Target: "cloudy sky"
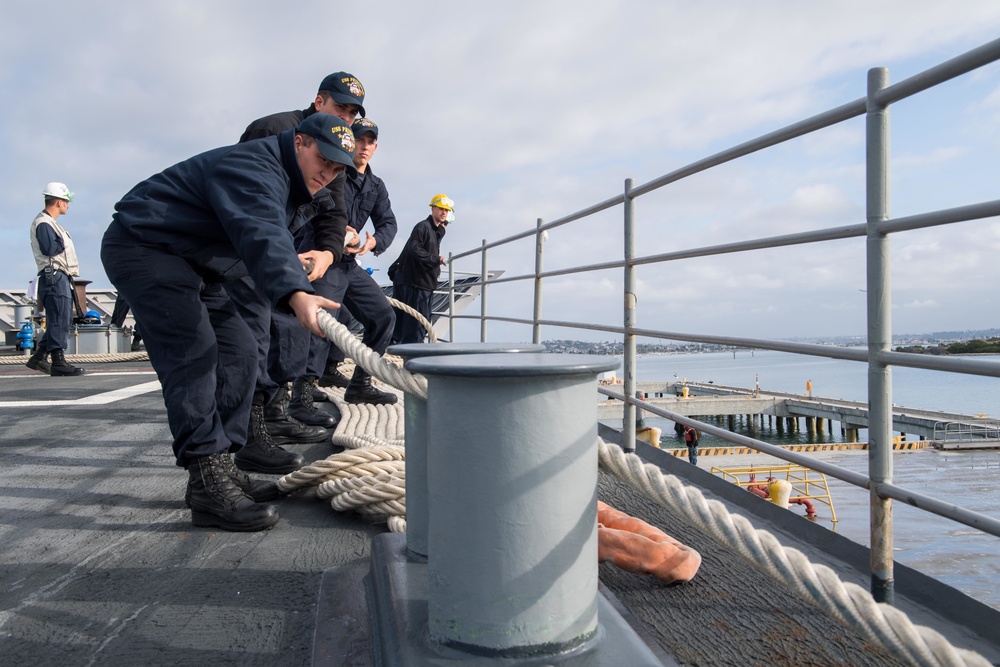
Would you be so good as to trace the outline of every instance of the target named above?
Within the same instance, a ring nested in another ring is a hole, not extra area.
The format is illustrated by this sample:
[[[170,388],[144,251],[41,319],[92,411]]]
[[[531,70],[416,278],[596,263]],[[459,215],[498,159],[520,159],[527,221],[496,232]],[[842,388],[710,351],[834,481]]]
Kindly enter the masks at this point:
[[[823,2],[718,0],[694,3],[670,0],[461,2],[279,3],[250,0],[7,3],[0,27],[0,289],[24,289],[35,272],[26,234],[47,181],[64,181],[77,195],[65,221],[75,240],[84,276],[97,287],[110,287],[99,260],[99,243],[117,200],[137,182],[190,155],[235,142],[247,124],[261,115],[308,106],[325,74],[344,69],[365,84],[367,113],[380,127],[380,146],[371,168],[387,181],[401,235],[384,256],[366,260],[380,278],[437,191],[455,198],[458,213],[443,248],[456,253],[534,227],[536,219],[554,220],[619,194],[627,177],[640,185],[715,152],[864,96],[868,68],[886,66],[893,83],[992,40],[1000,33],[1000,5],[995,1],[896,0]],[[859,119],[656,191],[636,204],[639,256],[725,242],[864,222],[864,122]],[[675,331],[778,338],[865,334],[864,239],[756,253],[684,261],[639,269],[639,327]],[[892,108],[891,214],[895,217],[998,198],[996,165],[1000,138],[1000,68],[993,64]],[[997,327],[1000,222],[991,218],[892,238],[893,329],[896,333]],[[544,297],[545,319],[621,324],[621,270],[547,280]],[[622,251],[621,208],[549,233],[545,269],[619,259]],[[531,286],[491,287],[490,312],[509,317],[531,317]],[[520,276],[534,268],[531,239],[490,253],[489,266]],[[491,323],[490,339],[529,339],[529,328]],[[552,327],[542,338],[614,338]],[[459,271],[480,271],[476,257],[455,262]],[[458,339],[476,340],[479,329],[465,326]]]

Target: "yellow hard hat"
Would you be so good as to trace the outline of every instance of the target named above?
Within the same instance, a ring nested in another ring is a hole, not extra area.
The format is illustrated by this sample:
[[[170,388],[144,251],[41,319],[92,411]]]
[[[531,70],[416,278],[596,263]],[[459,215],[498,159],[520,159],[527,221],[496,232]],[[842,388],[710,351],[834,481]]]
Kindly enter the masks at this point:
[[[446,195],[442,193],[434,196],[430,202],[430,206],[438,207],[450,211],[454,211],[454,201]]]

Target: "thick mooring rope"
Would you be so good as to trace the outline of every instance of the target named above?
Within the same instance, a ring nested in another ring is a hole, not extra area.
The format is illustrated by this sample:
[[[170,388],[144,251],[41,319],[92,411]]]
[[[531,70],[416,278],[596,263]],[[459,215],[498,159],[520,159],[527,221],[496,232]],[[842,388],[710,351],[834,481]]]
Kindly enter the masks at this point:
[[[343,325],[325,310],[321,309],[318,314],[319,325],[331,342],[373,376],[400,390],[426,400],[426,378],[407,372],[402,368],[385,360],[381,355],[366,346]]]
[[[332,436],[332,444],[352,449],[390,445],[402,447],[404,443],[404,433],[403,406],[399,403],[388,405],[349,404],[344,401],[344,389],[331,388],[325,391],[330,401],[339,409],[341,416]]]
[[[317,487],[317,497],[330,498],[332,509],[339,511],[352,510],[362,515],[385,517],[392,532],[405,532],[405,473],[404,450],[403,446],[386,444],[379,447],[368,447],[357,449],[349,449],[303,467],[280,478],[277,483],[280,491],[287,493],[309,487]]]
[[[148,360],[148,354],[144,351],[137,352],[96,354],[87,354],[65,355],[65,359],[69,362],[82,363],[106,363]],[[26,363],[29,357],[13,355],[15,356],[4,356],[0,357],[0,365],[22,365]]]
[[[279,479],[278,487],[284,493],[315,486],[317,497],[330,499],[331,505],[337,511],[351,510],[370,517],[385,517],[392,532],[405,532],[405,486],[402,402],[388,405],[349,404],[344,400],[344,389],[324,389],[342,416],[331,438],[331,444],[344,447],[345,451],[304,467]],[[319,315],[319,323],[329,340],[373,376],[389,385],[424,400],[426,396],[426,379],[412,374],[367,347],[343,325],[322,309]]]
[[[625,453],[620,447],[599,441],[600,466],[617,478],[685,519],[772,576],[798,594],[872,642],[880,645],[915,665],[957,667],[961,666],[990,667],[991,663],[978,653],[954,647],[940,634],[931,628],[914,625],[904,613],[889,605],[877,603],[865,589],[854,584],[842,582],[834,571],[826,566],[813,564],[798,550],[782,546],[775,537],[766,531],[756,529],[745,517],[731,514],[720,501],[706,500],[697,488],[686,486],[676,477],[664,474],[656,465],[644,463],[638,455]]]

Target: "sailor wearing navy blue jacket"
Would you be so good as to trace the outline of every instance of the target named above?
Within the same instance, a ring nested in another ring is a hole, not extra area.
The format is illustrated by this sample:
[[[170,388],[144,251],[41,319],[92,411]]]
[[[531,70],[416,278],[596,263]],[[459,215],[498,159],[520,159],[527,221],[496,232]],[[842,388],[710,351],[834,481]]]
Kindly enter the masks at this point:
[[[290,393],[293,381],[307,371],[310,349],[315,339],[299,326],[293,317],[271,309],[250,277],[226,283],[225,289],[236,305],[241,315],[255,334],[258,358],[257,391],[264,402],[264,422],[267,432],[260,435],[269,444],[304,444],[329,440],[330,434],[327,429],[337,423],[330,413],[313,409],[300,411],[290,404]],[[330,298],[315,284],[343,254],[347,218],[344,201],[345,173],[333,180],[324,192],[326,204],[317,207],[315,215],[296,232],[296,245],[300,257],[312,261],[308,277],[318,292]],[[339,117],[349,126],[363,109],[365,89],[357,78],[346,72],[335,72],[322,79],[312,105],[307,109],[272,114],[251,122],[240,138],[240,143],[272,136],[296,127],[305,119],[316,113],[325,113]],[[302,462],[293,460],[294,455],[279,448],[270,448],[274,455],[252,470],[283,475],[302,466]],[[309,239],[308,245],[303,244],[304,237]]]
[[[396,236],[397,223],[384,182],[371,170],[369,162],[378,146],[378,126],[368,118],[360,118],[352,126],[356,144],[354,159],[357,175],[346,179],[344,191],[349,224],[356,241],[345,246],[344,257],[333,265],[322,280],[314,283],[318,292],[345,305],[337,314],[339,320],[346,325],[350,325],[350,316],[354,316],[363,326],[363,344],[380,354],[384,354],[391,341],[396,317],[383,291],[368,272],[356,260],[370,251],[377,256],[387,250]],[[298,379],[293,390],[293,400],[311,402],[311,394],[320,374],[324,377],[323,386],[342,386],[345,390],[344,399],[346,403],[393,404],[398,400],[396,394],[380,390],[372,385],[370,374],[358,364],[350,380],[336,369],[345,357],[344,353],[331,343],[320,347],[320,356],[315,356],[316,345],[310,351],[310,362],[305,376]],[[364,240],[359,236],[370,219],[375,234],[366,231]]]
[[[231,455],[247,442],[257,365],[252,334],[221,286],[223,282],[249,274],[276,309],[293,312],[302,326],[320,336],[317,309],[339,307],[334,301],[315,295],[293,246],[292,233],[312,216],[313,197],[343,170],[353,171],[354,139],[349,127],[341,119],[325,114],[313,114],[293,130],[268,138],[216,149],[185,160],[138,184],[116,205],[113,220],[104,236],[101,256],[107,274],[143,325],[143,334],[150,360],[161,382],[177,464],[189,470],[187,499],[195,526],[217,526],[227,530],[249,531],[270,528],[279,520],[275,507],[259,503],[278,497],[274,483],[254,481],[237,468]]]

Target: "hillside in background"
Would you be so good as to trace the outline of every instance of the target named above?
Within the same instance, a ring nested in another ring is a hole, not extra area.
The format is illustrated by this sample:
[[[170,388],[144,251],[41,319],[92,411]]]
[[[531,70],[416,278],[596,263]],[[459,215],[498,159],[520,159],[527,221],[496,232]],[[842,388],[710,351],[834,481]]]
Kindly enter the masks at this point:
[[[902,334],[893,336],[894,349],[904,351],[937,354],[987,354],[1000,353],[1000,329],[936,332],[921,334]],[[541,342],[549,352],[622,356],[625,352],[622,341],[602,341],[550,340]],[[671,343],[667,342],[651,343],[638,342],[637,349],[638,354],[673,354],[696,353],[735,350],[743,347],[692,343]],[[865,336],[844,336],[825,338],[800,338],[786,339],[796,342],[852,347],[865,346]]]

